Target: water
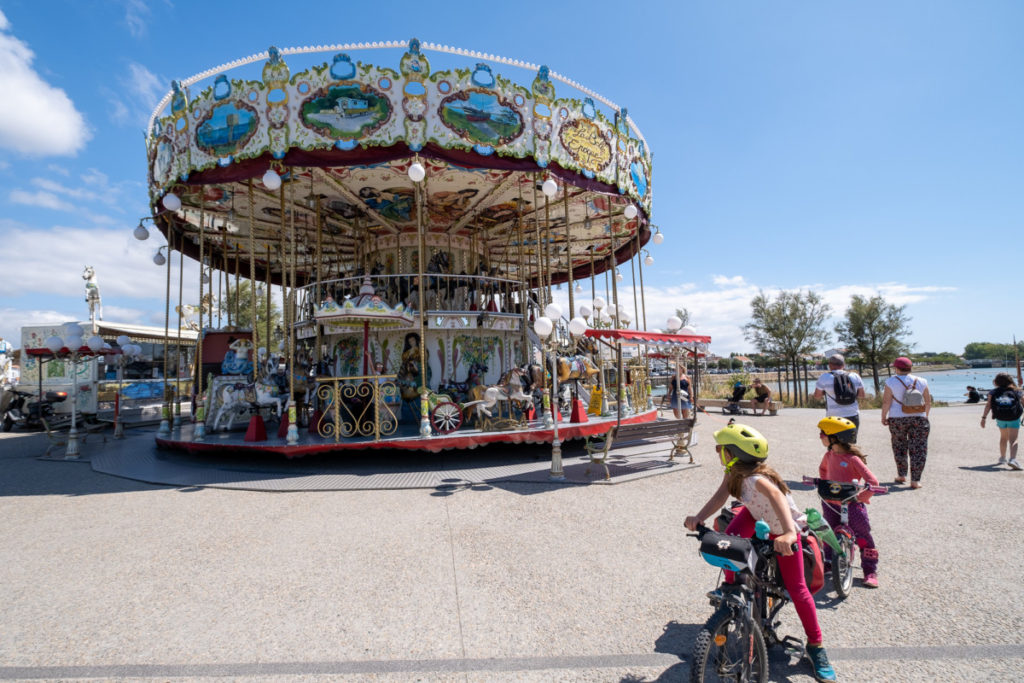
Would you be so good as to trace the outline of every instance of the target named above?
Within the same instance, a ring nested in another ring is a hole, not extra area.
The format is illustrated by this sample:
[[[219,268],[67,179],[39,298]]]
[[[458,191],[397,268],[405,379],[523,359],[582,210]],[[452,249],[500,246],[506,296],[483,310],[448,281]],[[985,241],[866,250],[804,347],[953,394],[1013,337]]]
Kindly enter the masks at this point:
[[[1016,383],[1016,368],[973,368],[969,369],[917,373],[928,382],[930,392],[934,400],[953,403],[966,401],[966,385],[976,386],[982,394],[982,401],[986,400],[984,390],[992,388],[992,380],[998,372],[1008,372]],[[864,377],[865,393],[874,394],[874,383],[870,377]],[[778,382],[768,381],[766,383],[773,391],[777,393]],[[816,380],[812,377],[809,382],[809,391],[813,393]],[[883,384],[887,376],[883,373],[879,383]],[[789,390],[792,391],[792,382],[789,382]],[[801,379],[801,389],[803,384]]]

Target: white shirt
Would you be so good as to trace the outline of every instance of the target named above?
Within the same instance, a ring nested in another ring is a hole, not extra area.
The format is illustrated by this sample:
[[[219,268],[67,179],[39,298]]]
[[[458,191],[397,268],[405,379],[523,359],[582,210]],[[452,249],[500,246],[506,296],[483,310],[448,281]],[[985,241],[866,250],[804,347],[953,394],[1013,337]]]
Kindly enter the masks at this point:
[[[826,416],[844,417],[857,416],[859,412],[859,406],[857,401],[848,405],[837,404],[834,400],[834,377],[831,370],[821,374],[816,383],[816,389],[822,390],[826,396]],[[864,386],[862,379],[857,373],[840,370],[836,372],[845,372],[849,377],[854,388],[855,393],[859,395]]]
[[[903,412],[901,403],[908,388],[912,386],[916,379],[916,389],[923,394],[927,386],[927,381],[919,376],[911,374],[905,375],[895,375],[886,380],[885,386],[889,387],[894,398],[890,406],[888,414],[888,418],[911,417],[926,417],[924,412],[908,415]]]
[[[761,475],[753,475],[746,478],[743,483],[741,501],[755,520],[764,520],[769,526],[771,533],[777,535],[784,533],[785,527],[776,515],[769,498],[756,489],[756,481],[762,478]],[[788,504],[795,526],[798,531],[806,526],[806,517],[797,507],[791,495],[788,493],[784,496]],[[768,483],[773,486],[775,485],[769,478]]]

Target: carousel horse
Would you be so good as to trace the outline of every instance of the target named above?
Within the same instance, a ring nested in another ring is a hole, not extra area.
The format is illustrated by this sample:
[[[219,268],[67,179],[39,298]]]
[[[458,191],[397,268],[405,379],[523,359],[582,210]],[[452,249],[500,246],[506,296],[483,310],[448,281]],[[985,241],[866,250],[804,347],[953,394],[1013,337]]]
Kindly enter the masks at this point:
[[[582,355],[567,356],[562,356],[557,359],[557,372],[559,382],[565,382],[573,380],[582,380],[587,381],[591,377],[599,373],[598,369],[590,359],[589,357]]]
[[[477,425],[481,425],[485,417],[493,417],[492,410],[499,401],[516,401],[524,412],[534,404],[533,396],[525,392],[522,378],[525,371],[520,368],[513,368],[502,375],[498,384],[479,391],[475,391],[470,394],[471,401],[462,404],[464,411],[472,408]]]
[[[91,266],[85,266],[82,277],[86,282],[85,286],[86,292],[85,301],[89,304],[90,320],[103,320],[101,296],[94,268]]]
[[[444,277],[438,277],[442,275],[450,275],[451,271],[450,258],[447,252],[438,251],[428,261],[425,271],[427,275],[426,282],[426,295],[433,295],[434,308],[441,308],[443,302],[447,301],[448,297],[449,281]]]
[[[286,390],[283,394],[274,376],[278,371],[281,357],[271,354],[264,365],[264,374],[251,383],[235,381],[229,376],[216,378],[210,389],[219,404],[213,422],[212,429],[216,432],[223,418],[227,417],[226,429],[231,429],[236,418],[253,410],[257,411],[264,407],[274,406],[277,417],[281,419],[284,409],[288,404],[289,398]]]
[[[448,393],[457,401],[461,401],[469,397],[470,393],[475,387],[482,386],[484,382],[484,377],[489,367],[477,362],[473,362],[469,367],[467,371],[467,379],[463,382],[458,382],[450,380],[441,384],[438,388],[438,393]],[[470,400],[478,400],[481,396],[477,396]]]

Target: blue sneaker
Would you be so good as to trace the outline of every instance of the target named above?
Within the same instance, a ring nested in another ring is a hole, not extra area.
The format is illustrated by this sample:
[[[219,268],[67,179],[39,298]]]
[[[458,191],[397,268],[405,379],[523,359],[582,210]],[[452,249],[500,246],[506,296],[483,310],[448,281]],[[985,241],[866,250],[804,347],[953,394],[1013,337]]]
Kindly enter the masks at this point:
[[[837,681],[836,673],[830,664],[824,647],[819,645],[818,646],[808,645],[806,648],[806,654],[811,663],[814,670],[814,676],[817,681],[824,682]]]

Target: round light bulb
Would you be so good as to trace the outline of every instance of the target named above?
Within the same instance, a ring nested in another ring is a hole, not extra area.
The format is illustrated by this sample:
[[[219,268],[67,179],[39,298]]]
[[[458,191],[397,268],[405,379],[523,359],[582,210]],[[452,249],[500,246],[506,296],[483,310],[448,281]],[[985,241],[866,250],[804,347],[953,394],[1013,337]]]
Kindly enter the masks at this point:
[[[696,330],[693,326],[687,325],[680,330],[680,333],[688,335],[693,335],[698,334]]]
[[[632,204],[628,204],[624,210],[624,216],[628,219],[632,220],[632,219],[636,218],[638,212],[636,206]]]
[[[165,195],[162,199],[162,204],[166,210],[174,212],[179,210],[182,204],[180,198],[173,192]]]
[[[652,256],[648,255],[647,255],[644,260],[644,264],[648,266],[652,266],[654,262],[654,258]]]
[[[593,308],[599,311],[604,308],[605,308],[606,304],[605,300],[601,297],[596,297],[593,302]]]
[[[123,349],[126,346],[132,342],[129,337],[125,335],[121,335],[116,338],[117,345]]]
[[[577,284],[574,289],[574,294],[575,296],[579,296],[583,294],[583,289],[581,285]]]
[[[542,183],[542,191],[546,197],[550,198],[555,196],[558,190],[557,183],[553,179],[549,178]]]
[[[591,307],[586,305],[581,305],[579,310],[580,314],[584,318],[588,318],[592,315],[593,311]]]
[[[88,339],[87,344],[90,350],[94,352],[98,352],[102,350],[103,346],[103,339],[97,335],[93,335]]]
[[[632,321],[632,319],[629,313],[625,311],[620,311],[619,318],[621,322],[628,326]]]
[[[615,273],[616,281],[621,282],[624,278],[624,277],[620,271],[616,270],[616,275]]]
[[[652,237],[653,244],[659,245],[663,243],[664,239],[664,235],[660,232],[656,232]]]
[[[536,319],[534,323],[534,330],[541,338],[545,338],[549,336],[553,330],[553,322],[548,318],[543,316]]]
[[[162,252],[158,251],[153,257],[153,261],[157,266],[161,266],[166,263],[166,259]]]
[[[268,169],[262,177],[262,183],[269,191],[274,191],[280,188],[282,183],[280,175],[272,169]]]
[[[63,324],[61,328],[62,334],[65,339],[72,337],[82,337],[82,329],[80,323],[71,321]]]
[[[552,302],[547,305],[544,310],[545,316],[553,320],[557,320],[561,318],[562,314],[562,310],[560,306],[556,303]]]
[[[674,333],[682,326],[682,322],[680,318],[676,316],[672,316],[667,319],[666,325],[670,333]]]
[[[587,324],[585,320],[581,317],[574,317],[569,323],[569,331],[572,336],[581,336],[586,332]]]
[[[133,234],[136,239],[140,241],[145,241],[149,236],[149,232],[147,228],[141,223],[134,229]]]
[[[69,349],[69,350],[74,351],[79,349],[83,346],[84,342],[82,336],[72,336],[65,339],[66,345]]]
[[[412,181],[417,183],[421,182],[425,179],[426,173],[424,166],[420,162],[416,161],[408,168],[408,176]]]
[[[64,346],[62,338],[57,336],[51,336],[46,339],[45,346],[54,354],[58,353]]]

